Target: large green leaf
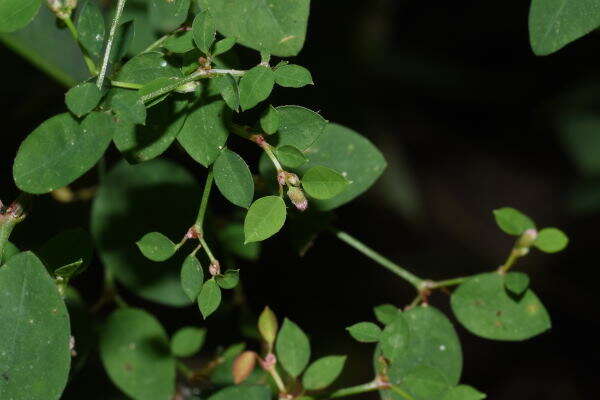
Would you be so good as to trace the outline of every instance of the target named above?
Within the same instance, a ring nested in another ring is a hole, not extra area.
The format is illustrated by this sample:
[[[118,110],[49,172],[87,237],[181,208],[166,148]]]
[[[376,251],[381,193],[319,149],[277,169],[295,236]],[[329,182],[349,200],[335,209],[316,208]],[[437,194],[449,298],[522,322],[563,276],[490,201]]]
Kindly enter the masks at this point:
[[[112,381],[126,394],[137,400],[169,400],[175,391],[175,361],[171,356],[168,338],[161,324],[151,315],[140,309],[124,308],[111,313],[104,325],[101,333],[100,348],[100,353],[104,367]]]
[[[12,32],[24,27],[32,21],[40,8],[41,0],[0,0],[0,32]]]
[[[300,169],[303,172],[316,165],[323,165],[340,172],[350,183],[344,191],[331,199],[311,201],[318,209],[325,211],[331,210],[351,201],[360,195],[373,185],[383,172],[387,165],[383,155],[369,140],[352,130],[339,125],[329,123],[323,133],[305,152],[309,159]]]
[[[46,193],[69,184],[93,167],[101,157],[110,143],[113,135],[114,123],[110,116],[103,113],[95,112],[88,115],[81,125],[69,114],[60,114],[44,122],[29,135],[21,144],[14,162],[13,171],[14,180],[19,188],[24,191],[37,194]]]
[[[170,77],[178,78],[182,77],[181,71],[176,67],[170,64],[160,52],[149,52],[137,56],[128,61],[122,68],[116,76],[116,80],[119,81],[145,85],[161,77],[172,78]]]
[[[290,105],[277,107],[280,120],[278,131],[279,146],[289,145],[294,146],[303,151],[316,142],[321,136],[329,123],[319,114],[306,108],[299,106]]]
[[[218,29],[224,36],[235,37],[239,43],[260,51],[265,50],[274,55],[283,57],[294,56],[298,54],[302,48],[305,40],[310,4],[310,0],[200,0],[201,5],[209,10],[214,18]]]
[[[276,345],[275,345],[278,361],[285,370],[293,377],[298,377],[307,366],[310,358],[311,352],[309,339],[299,326],[290,320],[286,318],[283,323],[280,331],[277,337]]]
[[[184,169],[176,164],[162,160],[155,160],[150,162],[132,166],[122,162],[118,164],[108,173],[95,198],[92,209],[91,222],[91,230],[104,265],[112,271],[118,280],[141,297],[164,304],[179,306],[190,304],[190,301],[181,289],[179,271],[185,257],[184,251],[163,263],[155,263],[145,258],[134,243],[148,232],[159,231],[171,238],[181,238],[195,218],[197,201],[200,197],[200,189],[193,177]],[[170,212],[167,206],[176,208],[178,212]]]
[[[227,125],[227,121],[230,117],[231,113],[223,101],[213,101],[207,104],[202,103],[198,103],[194,105],[186,120],[177,139],[191,157],[204,166],[207,167],[214,162],[220,153],[227,139],[229,132]]]
[[[462,370],[462,350],[455,330],[451,323],[445,315],[431,305],[426,307],[415,307],[403,313],[409,327],[409,340],[406,346],[400,348],[389,368],[390,383],[400,385],[406,376],[417,367],[424,366],[437,369],[445,376],[449,384],[453,385],[459,382]],[[381,392],[382,399],[406,400],[399,395],[386,390]],[[378,366],[377,358],[381,353],[379,347],[375,353],[375,365]]]
[[[151,24],[159,30],[166,32],[170,32],[174,30],[184,23],[187,18],[191,0],[149,0],[149,19]]]
[[[60,28],[56,22],[56,18],[49,8],[44,6],[40,10],[37,17],[25,28],[10,34],[0,34],[0,38],[4,43],[38,67],[66,86],[71,86],[87,78],[89,74],[81,56],[81,51],[66,28]]]
[[[285,222],[287,213],[283,199],[277,196],[266,196],[255,201],[250,208],[246,216],[244,223],[245,243],[255,242],[264,240],[276,234],[283,226]]]
[[[248,208],[253,200],[254,192],[254,183],[252,175],[248,166],[244,160],[236,153],[225,148],[215,162],[213,167],[215,182],[221,193],[232,203],[241,207]]]
[[[505,288],[505,276],[495,272],[477,275],[459,286],[453,293],[451,299],[451,304],[455,315],[461,324],[475,335],[494,340],[519,341],[531,338],[551,328],[550,318],[545,308],[536,295],[530,290],[525,291],[521,296],[515,297],[508,294]]]
[[[20,400],[58,400],[67,382],[71,359],[69,344],[70,340],[70,327],[68,313],[55,284],[38,258],[29,251],[13,256],[0,270],[0,339],[0,398]]]
[[[328,356],[317,360],[308,367],[302,378],[303,387],[308,390],[317,390],[324,389],[335,381],[342,371],[346,360],[346,356]]]
[[[600,8],[596,0],[532,0],[529,18],[530,41],[534,53],[538,55],[547,55],[559,50],[571,42],[591,32],[600,26]]]

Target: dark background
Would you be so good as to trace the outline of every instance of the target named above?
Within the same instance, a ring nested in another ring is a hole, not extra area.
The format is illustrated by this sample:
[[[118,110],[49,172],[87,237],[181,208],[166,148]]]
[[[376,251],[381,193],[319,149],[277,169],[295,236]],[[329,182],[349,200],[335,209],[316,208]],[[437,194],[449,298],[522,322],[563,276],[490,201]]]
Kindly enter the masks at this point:
[[[306,47],[295,62],[311,69],[317,86],[299,90],[278,89],[275,104],[301,104],[322,112],[329,120],[348,125],[371,139],[385,154],[390,166],[376,186],[358,200],[337,210],[337,224],[420,276],[437,279],[488,271],[503,263],[513,241],[495,226],[491,210],[510,205],[527,213],[542,226],[560,226],[571,238],[569,249],[555,256],[534,251],[518,265],[531,276],[533,288],[545,303],[553,319],[553,330],[524,343],[491,342],[472,336],[457,324],[465,356],[463,381],[488,394],[490,399],[590,399],[600,354],[596,273],[600,191],[594,172],[582,167],[576,151],[568,145],[562,118],[576,111],[594,115],[600,64],[598,38],[593,34],[548,57],[535,57],[530,50],[527,30],[528,2],[435,1],[351,0],[341,1],[314,1]],[[256,264],[240,262],[248,307],[257,314],[268,303],[280,315],[292,318],[310,334],[315,356],[336,353],[349,353],[349,363],[339,384],[354,384],[372,379],[372,346],[353,342],[343,328],[372,317],[372,307],[381,303],[408,304],[414,294],[410,286],[330,236],[323,235],[304,258],[297,258],[283,236],[265,243],[263,257]],[[64,89],[4,46],[0,48],[2,74],[0,168],[1,198],[6,202],[16,193],[10,168],[19,142],[43,120],[64,110]],[[21,248],[34,248],[64,227],[88,225],[89,202],[57,206],[48,195],[38,201],[28,223],[45,231],[37,236],[24,233],[32,229],[20,228],[14,235]],[[150,304],[126,293],[127,301],[154,311],[171,332],[185,324],[205,325],[193,308],[175,310]],[[240,340],[234,317],[216,318],[208,323],[210,348]],[[91,303],[100,291],[100,266],[97,262],[76,284]],[[89,372],[81,382],[73,384],[68,393],[73,398],[86,394]],[[431,304],[449,312],[447,295],[436,294]],[[185,159],[189,169],[202,178],[204,171]],[[118,156],[113,148],[108,159],[112,162]],[[226,205],[216,213],[232,211]],[[579,144],[589,150],[593,142]]]

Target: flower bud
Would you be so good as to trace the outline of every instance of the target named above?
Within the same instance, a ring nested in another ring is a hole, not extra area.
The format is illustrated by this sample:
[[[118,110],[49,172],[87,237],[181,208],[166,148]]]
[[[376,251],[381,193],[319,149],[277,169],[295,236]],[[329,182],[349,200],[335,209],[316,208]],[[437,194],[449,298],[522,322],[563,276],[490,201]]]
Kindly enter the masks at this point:
[[[295,186],[299,186],[300,184],[300,180],[298,176],[296,174],[292,173],[286,172],[286,181],[288,185]]]
[[[261,366],[264,370],[268,370],[274,367],[277,363],[277,359],[274,354],[270,352],[271,353],[268,353],[264,359],[259,359],[259,360]]]
[[[269,353],[272,348],[276,338],[278,330],[278,322],[276,317],[272,310],[267,306],[260,315],[258,321],[258,329],[262,337],[265,341],[269,347]]]
[[[212,261],[209,267],[209,273],[213,276],[220,275],[221,271],[220,264],[218,260],[213,260],[215,261]]]
[[[242,382],[247,379],[254,369],[256,364],[257,354],[252,351],[247,351],[240,353],[236,358],[233,363],[232,369],[232,373],[234,378],[234,383],[238,384]]]
[[[517,243],[517,247],[522,247],[527,248],[531,247],[534,243],[538,236],[538,231],[535,229],[528,229],[523,232]]]
[[[280,186],[282,186],[286,185],[286,174],[288,174],[284,171],[278,171],[277,178],[277,180]]]
[[[308,202],[302,190],[298,187],[293,186],[288,189],[287,195],[296,208],[301,211],[305,211],[308,206]]]

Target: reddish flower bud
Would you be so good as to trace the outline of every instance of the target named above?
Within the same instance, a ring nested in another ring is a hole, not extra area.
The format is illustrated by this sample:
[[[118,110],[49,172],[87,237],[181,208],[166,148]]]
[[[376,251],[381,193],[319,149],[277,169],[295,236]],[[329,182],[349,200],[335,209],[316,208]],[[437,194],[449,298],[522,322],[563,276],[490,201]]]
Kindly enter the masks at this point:
[[[238,384],[242,382],[247,379],[254,369],[256,364],[257,354],[252,351],[245,351],[236,357],[233,363],[232,372],[234,379],[234,383]]]
[[[213,260],[215,261],[212,261],[209,267],[209,273],[213,276],[220,275],[221,271],[221,269],[220,264],[218,260]]]
[[[291,186],[288,191],[287,194],[289,198],[296,208],[301,211],[305,211],[308,206],[308,202],[301,188]]]

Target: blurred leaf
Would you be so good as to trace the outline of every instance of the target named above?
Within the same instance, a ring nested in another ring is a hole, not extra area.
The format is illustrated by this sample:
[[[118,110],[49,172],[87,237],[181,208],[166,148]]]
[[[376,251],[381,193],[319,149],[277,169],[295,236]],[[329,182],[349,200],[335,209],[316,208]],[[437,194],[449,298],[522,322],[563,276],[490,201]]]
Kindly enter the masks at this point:
[[[152,400],[163,400],[171,398],[175,390],[175,361],[170,354],[168,338],[162,326],[155,317],[140,309],[128,308],[121,308],[112,313],[106,321],[101,332],[100,349],[100,355],[104,366],[112,382],[128,395],[135,399]]]
[[[213,277],[203,284],[201,291],[198,297],[198,305],[201,312],[204,318],[205,319],[217,310],[221,302],[221,290]]]
[[[0,368],[2,375],[0,382],[0,398],[22,400],[58,400],[67,382],[71,359],[69,346],[70,340],[70,331],[69,316],[55,284],[38,258],[32,252],[24,252],[10,258],[6,264],[0,268],[0,318],[2,322],[0,326]],[[36,377],[44,379],[31,379]]]
[[[450,389],[442,398],[442,400],[484,400],[487,396],[471,387],[466,385],[460,385]]]
[[[207,330],[202,328],[188,327],[183,327],[176,332],[172,337],[170,346],[172,354],[178,357],[189,357],[197,353],[202,347],[205,341]]]
[[[252,202],[254,195],[254,183],[252,175],[248,166],[244,160],[236,153],[227,149],[224,149],[214,163],[213,169],[215,182],[220,191],[227,200],[236,205],[244,208],[248,208]]]
[[[234,255],[241,258],[252,261],[257,260],[260,254],[261,245],[257,242],[255,242],[244,244],[244,228],[242,224],[232,223],[217,231],[219,241],[225,250],[230,252]]]
[[[163,32],[169,32],[174,30],[186,21],[187,18],[191,0],[150,0],[148,10],[149,20],[152,25]]]
[[[210,11],[217,25],[219,32],[228,37],[236,37],[239,43],[259,51],[267,50],[273,55],[283,57],[295,56],[299,53],[303,46],[305,38],[310,4],[310,0],[299,0],[292,2],[285,0],[274,0],[269,3],[252,0],[233,0],[225,2],[221,0],[200,0],[199,4]]]
[[[182,266],[180,276],[182,289],[191,301],[195,301],[200,293],[204,279],[204,272],[200,263],[194,254],[190,254],[185,260]]]
[[[0,254],[0,266],[1,266],[6,262],[13,256],[19,253],[20,251],[15,245],[7,241],[3,250],[2,254]]]
[[[307,369],[303,376],[302,381],[303,387],[308,390],[318,390],[326,388],[334,382],[341,373],[343,369],[346,360],[346,356],[328,356],[319,359],[311,364]]]
[[[144,256],[152,261],[159,262],[165,261],[172,257],[177,252],[177,246],[166,236],[159,232],[151,232],[144,235],[136,244]]]
[[[354,339],[360,342],[367,343],[374,343],[379,341],[381,336],[382,331],[376,324],[369,322],[360,322],[347,328],[346,329]]]
[[[536,229],[535,223],[527,216],[514,208],[506,207],[494,210],[493,213],[497,224],[501,230],[510,235],[521,235],[526,229]]]
[[[245,243],[260,241],[267,239],[277,233],[284,226],[287,211],[283,199],[277,196],[267,196],[259,199],[254,202],[249,209],[244,222]]]
[[[409,326],[402,312],[398,312],[390,323],[386,325],[379,338],[380,346],[383,355],[393,363],[398,356],[404,353],[404,349],[409,342]]]
[[[568,246],[569,240],[565,233],[560,230],[556,228],[543,228],[539,233],[534,245],[536,247],[540,250],[547,253],[554,253],[559,252],[563,250]]]
[[[113,135],[114,124],[109,115],[103,113],[95,112],[88,115],[80,126],[76,120],[69,114],[61,114],[51,118],[43,123],[30,134],[23,142],[20,147],[14,162],[13,175],[17,186],[23,191],[36,194],[43,194],[67,185],[71,183],[93,167],[102,156],[110,143]]]
[[[64,231],[52,238],[41,247],[37,254],[44,263],[51,274],[59,273],[56,269],[81,261],[81,265],[77,268],[77,272],[81,273],[90,265],[93,253],[93,246],[92,239],[89,233],[79,228]]]
[[[298,377],[306,367],[309,361],[311,352],[308,338],[298,325],[286,318],[277,337],[276,346],[276,350],[278,361],[285,370],[294,378]]]
[[[271,400],[271,392],[267,386],[261,385],[238,385],[225,388],[208,398],[208,400],[232,400],[236,399],[243,400]]]
[[[559,50],[571,42],[591,32],[600,26],[600,10],[595,0],[532,0],[529,19],[530,42],[535,55],[547,55]]]
[[[234,382],[236,385],[246,380],[251,374],[255,367],[257,356],[256,352],[250,351],[245,351],[236,358],[233,363],[232,372],[234,378]]]
[[[505,282],[504,282],[506,289],[516,295],[520,296],[529,286],[530,279],[527,274],[520,272],[509,272],[505,277]]]
[[[273,345],[277,336],[278,328],[278,323],[277,318],[273,311],[267,306],[266,306],[260,315],[258,321],[258,329],[262,338],[269,346],[271,349]]]
[[[594,176],[600,174],[600,159],[597,155],[600,150],[600,135],[597,134],[600,130],[600,117],[592,114],[579,113],[575,113],[564,116],[559,120],[560,138],[564,146],[566,151],[578,169],[581,174],[588,176]]]
[[[170,36],[164,43],[164,47],[170,51],[176,53],[185,53],[190,51],[195,48],[193,36],[193,31],[179,31]]]
[[[516,299],[509,296],[504,289],[504,276],[497,273],[485,273],[473,277],[462,284],[454,291],[451,297],[451,306],[458,321],[468,330],[475,335],[492,340],[522,341],[543,333],[551,327],[550,317],[543,305],[531,290],[527,290],[520,298]]]
[[[397,314],[401,311],[396,306],[389,304],[383,304],[378,306],[374,307],[374,313],[378,321],[385,325],[386,325],[393,321]]]
[[[232,289],[236,287],[239,282],[239,270],[228,269],[224,274],[215,276],[216,281],[221,288],[226,289]]]
[[[12,32],[21,29],[30,23],[36,15],[41,5],[41,0],[2,0],[0,3],[0,32],[6,33],[7,32]]]
[[[133,166],[121,162],[108,172],[94,199],[91,216],[91,230],[104,266],[110,269],[116,279],[126,287],[145,299],[173,306],[183,306],[191,303],[181,288],[179,271],[186,255],[181,252],[165,263],[155,263],[145,258],[135,246],[135,242],[146,233],[159,230],[168,237],[181,237],[197,215],[197,201],[201,194],[199,186],[191,174],[182,167],[166,160],[157,160]],[[168,205],[176,204],[177,212],[172,212]]]

